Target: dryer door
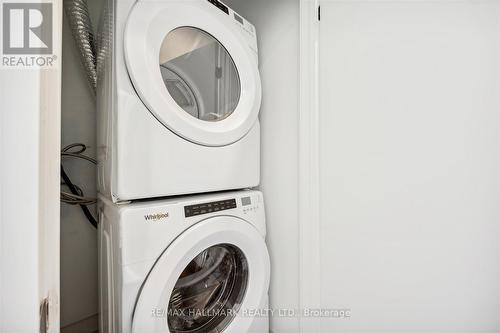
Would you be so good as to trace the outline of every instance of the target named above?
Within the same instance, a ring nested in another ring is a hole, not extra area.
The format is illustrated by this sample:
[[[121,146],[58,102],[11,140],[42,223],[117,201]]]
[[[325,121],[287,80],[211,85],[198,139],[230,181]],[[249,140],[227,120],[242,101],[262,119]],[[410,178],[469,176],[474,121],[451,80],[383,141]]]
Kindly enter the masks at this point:
[[[254,320],[252,316],[243,315],[236,317],[238,311],[259,309],[266,298],[269,284],[270,266],[268,252],[263,238],[254,227],[247,222],[237,218],[224,216],[207,219],[193,226],[178,237],[162,254],[150,272],[142,287],[134,310],[132,327],[134,333],[153,332],[188,332],[192,333],[225,332],[246,332]]]
[[[261,99],[261,83],[255,54],[248,42],[248,32],[242,29],[233,18],[218,9],[207,1],[156,2],[137,2],[128,19],[125,31],[125,55],[128,72],[135,89],[145,105],[162,124],[180,136],[197,144],[209,146],[221,146],[233,143],[241,139],[252,127],[257,120]]]

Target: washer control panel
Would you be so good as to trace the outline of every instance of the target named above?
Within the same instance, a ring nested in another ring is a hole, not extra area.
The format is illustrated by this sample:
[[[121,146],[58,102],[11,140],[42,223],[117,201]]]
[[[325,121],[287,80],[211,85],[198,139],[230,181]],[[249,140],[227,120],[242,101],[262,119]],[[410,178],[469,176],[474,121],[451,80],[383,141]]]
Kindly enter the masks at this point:
[[[256,203],[254,199],[252,202],[252,197],[248,196],[249,197],[242,197],[241,199],[242,209],[244,214],[252,213],[257,211],[259,208],[259,206],[257,202]]]
[[[223,200],[192,205],[184,207],[185,218],[211,213],[237,208],[236,199],[226,199],[228,200]]]

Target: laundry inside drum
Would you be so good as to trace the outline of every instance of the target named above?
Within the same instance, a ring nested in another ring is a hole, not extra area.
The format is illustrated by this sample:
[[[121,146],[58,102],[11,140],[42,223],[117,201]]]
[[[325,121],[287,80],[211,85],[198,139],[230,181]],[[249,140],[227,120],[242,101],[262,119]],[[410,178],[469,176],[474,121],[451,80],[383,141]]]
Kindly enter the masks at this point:
[[[241,92],[240,80],[236,66],[230,54],[220,42],[208,33],[193,27],[180,27],[167,34],[161,45],[159,61],[161,74],[167,90],[176,103],[186,112],[192,116],[204,121],[220,121],[230,116],[235,110],[239,103]]]
[[[248,280],[248,264],[242,252],[235,245],[221,244],[206,249],[194,258],[185,268],[178,279],[170,298],[168,309],[168,327],[171,332],[194,332],[199,333],[220,332],[230,323],[239,310],[246,291]]]
[[[200,112],[197,99],[195,94],[193,90],[185,80],[180,76],[172,70],[165,66],[161,66],[161,71],[164,82],[169,92],[172,97],[177,103],[183,109],[188,113],[194,117],[199,118],[200,116]]]

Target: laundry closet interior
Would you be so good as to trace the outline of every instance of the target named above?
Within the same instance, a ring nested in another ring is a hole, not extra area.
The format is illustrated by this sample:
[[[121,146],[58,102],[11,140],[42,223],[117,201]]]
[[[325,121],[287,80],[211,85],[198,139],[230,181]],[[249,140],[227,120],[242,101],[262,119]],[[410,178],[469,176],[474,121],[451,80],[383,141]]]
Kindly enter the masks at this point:
[[[260,110],[260,184],[255,188],[267,193],[265,198],[267,227],[267,244],[273,267],[270,294],[275,306],[283,308],[296,307],[298,296],[287,292],[298,287],[297,262],[272,259],[286,255],[297,254],[297,215],[291,207],[297,206],[297,155],[298,96],[299,36],[299,1],[254,1],[232,0],[223,2],[255,26],[257,34],[260,76],[262,81],[262,104]],[[98,328],[99,295],[99,284],[98,233],[79,206],[61,203],[61,332],[94,332]],[[82,62],[80,50],[76,44],[66,12],[63,18],[62,97],[62,119],[61,148],[69,147],[68,152],[78,152],[80,146],[72,147],[68,146],[76,143],[85,145],[87,148],[82,154],[96,160],[99,149],[97,141],[99,119],[96,110],[96,97],[89,82],[85,66]],[[73,184],[79,187],[87,198],[96,198],[99,171],[91,161],[65,156],[62,162],[65,171]],[[96,44],[101,37],[98,33],[103,25],[104,1],[88,0],[87,3]],[[204,172],[203,165],[193,165],[190,169],[195,180],[217,176]],[[90,205],[87,213],[98,219],[97,205]],[[233,162],[235,174],[242,173],[243,169]],[[279,231],[284,227],[288,229],[286,237]],[[246,151],[247,160],[254,157],[251,152]],[[289,188],[281,193],[280,189],[285,184]],[[222,96],[227,101],[232,96]],[[279,244],[273,250],[273,243]]]
[[[215,11],[232,10],[255,26],[258,49],[258,65],[262,87],[262,102],[260,106],[260,183],[254,188],[264,195],[252,194],[250,212],[242,205],[249,200],[243,195],[222,193],[216,204],[231,207],[236,202],[243,215],[265,208],[266,240],[270,263],[269,308],[284,310],[285,314],[268,317],[271,332],[427,332],[499,332],[500,302],[500,138],[500,2],[483,0],[418,1],[296,0],[223,0],[224,6],[214,0],[206,0]],[[60,301],[62,333],[97,331],[99,312],[98,234],[79,207],[61,203]],[[65,14],[63,27],[61,148],[79,142],[88,147],[84,154],[96,159],[101,151],[97,143],[98,127],[106,123],[97,118],[96,101]],[[89,198],[96,198],[99,171],[91,161],[63,156],[63,165],[72,182]],[[122,152],[142,153],[152,146],[137,144],[156,138],[158,127],[143,138],[135,137],[142,122],[128,128],[130,147]],[[298,315],[293,309],[331,309],[351,316],[311,318]],[[205,173],[203,163],[192,163],[188,169],[195,181],[223,179],[219,173]],[[104,13],[102,0],[87,0],[94,33]],[[182,127],[176,135],[200,142],[219,138],[202,136],[195,128]],[[197,113],[186,90],[179,86],[177,92],[184,96],[186,113]],[[250,158],[235,171],[221,162],[227,173],[253,175],[243,167],[255,161]],[[139,168],[149,161],[129,159],[127,163]],[[152,211],[148,218],[161,219],[165,211]],[[133,192],[146,184],[131,178]],[[226,116],[208,112],[205,117],[210,121]],[[163,73],[173,82],[178,79],[174,70]],[[220,99],[227,101],[234,99],[234,90]],[[164,116],[157,110],[147,116],[160,119]],[[96,205],[90,205],[90,214],[97,219]],[[145,80],[137,68],[133,79]],[[149,98],[152,90],[136,91]],[[150,172],[162,173],[154,162]],[[139,212],[143,208],[144,198],[137,200]],[[141,52],[141,48],[128,45],[131,50]],[[256,156],[254,150],[242,157]],[[201,207],[189,204],[188,208],[196,210]],[[157,99],[148,106],[154,109]],[[162,156],[150,156],[154,161]]]

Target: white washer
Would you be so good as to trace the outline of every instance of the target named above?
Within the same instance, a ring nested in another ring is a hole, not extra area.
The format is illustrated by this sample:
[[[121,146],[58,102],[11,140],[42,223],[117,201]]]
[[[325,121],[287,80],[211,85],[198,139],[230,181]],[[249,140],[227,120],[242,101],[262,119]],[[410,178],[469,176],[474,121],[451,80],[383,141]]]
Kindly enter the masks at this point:
[[[120,205],[116,205],[102,197],[100,203],[99,247],[100,269],[100,332],[140,333],[173,332],[207,333],[212,332],[237,333],[267,333],[269,329],[267,313],[270,272],[269,257],[265,242],[266,229],[263,197],[259,191],[243,191],[185,197]]]
[[[98,40],[98,127],[99,191],[114,202],[148,198],[254,187],[260,183],[260,127],[258,117],[261,100],[261,85],[258,67],[257,39],[254,26],[218,0],[107,0]]]

